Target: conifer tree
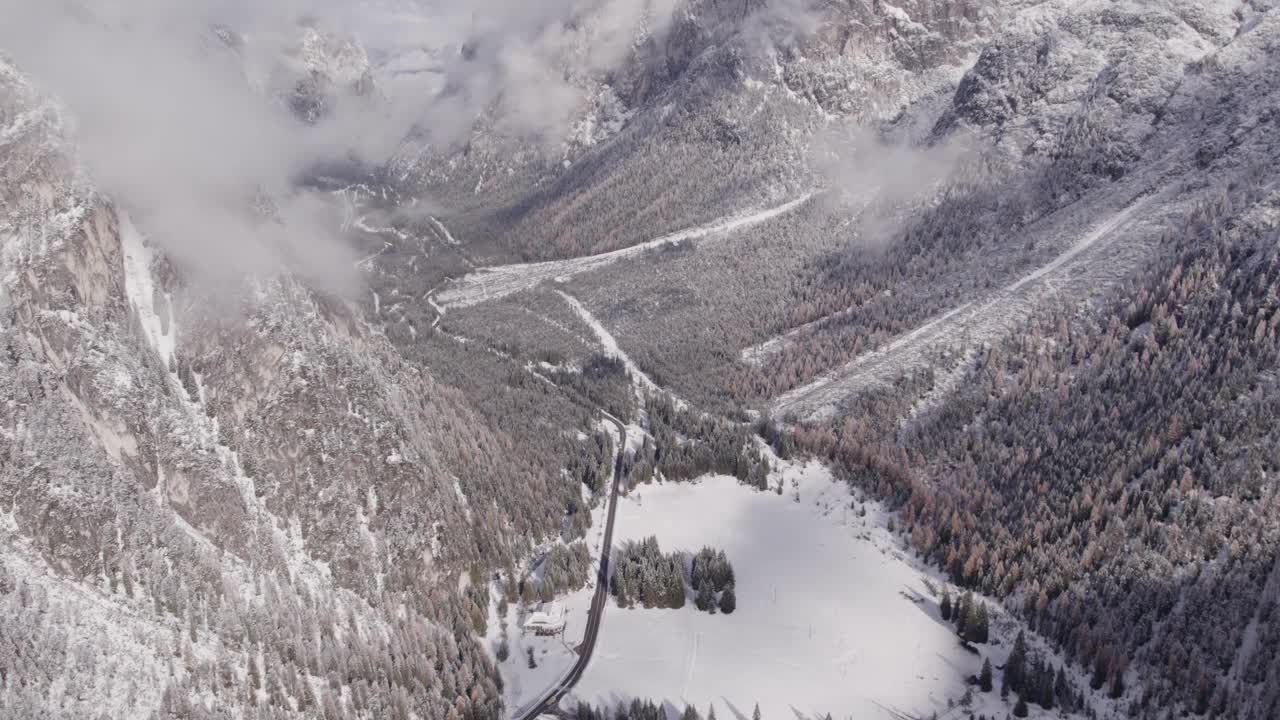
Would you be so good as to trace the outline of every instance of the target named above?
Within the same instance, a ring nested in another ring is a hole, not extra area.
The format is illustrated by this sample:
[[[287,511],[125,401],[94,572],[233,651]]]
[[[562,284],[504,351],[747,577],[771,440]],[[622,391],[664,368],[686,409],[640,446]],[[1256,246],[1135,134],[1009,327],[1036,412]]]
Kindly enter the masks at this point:
[[[1099,652],[1095,658],[1093,671],[1090,682],[1090,687],[1095,690],[1101,689],[1106,681],[1107,673],[1107,658],[1105,652]]]
[[[974,627],[971,633],[971,641],[984,644],[989,641],[989,613],[985,602],[978,602],[975,617]]]
[[[733,613],[736,608],[736,596],[734,586],[731,584],[726,587],[721,596],[719,603],[719,608],[722,613],[727,615]]]
[[[1114,699],[1122,696],[1125,688],[1124,679],[1124,670],[1123,663],[1117,662],[1111,670],[1110,682],[1108,690],[1108,696]]]
[[[1063,668],[1059,667],[1057,671],[1054,686],[1054,694],[1059,704],[1066,706],[1070,700],[1070,688]],[[1070,710],[1071,708],[1067,707],[1064,709]]]
[[[1002,680],[1005,686],[1010,690],[1017,692],[1021,692],[1023,685],[1027,652],[1024,633],[1020,631],[1015,641],[1014,646],[1004,667]]]
[[[987,692],[991,691],[993,686],[993,671],[989,659],[984,659],[979,678],[980,687],[982,691]]]
[[[716,602],[714,593],[709,579],[704,579],[698,589],[695,599],[695,605],[698,610],[708,612],[714,611]]]
[[[957,604],[953,609],[953,619],[956,624],[957,634],[963,638],[967,638],[967,625],[971,617],[971,595],[967,590],[960,598]]]

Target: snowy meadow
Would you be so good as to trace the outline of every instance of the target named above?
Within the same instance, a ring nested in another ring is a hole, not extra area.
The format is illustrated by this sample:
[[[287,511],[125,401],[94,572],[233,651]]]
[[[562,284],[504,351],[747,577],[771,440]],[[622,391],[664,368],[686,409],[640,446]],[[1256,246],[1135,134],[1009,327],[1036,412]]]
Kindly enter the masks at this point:
[[[819,717],[894,718],[899,712],[919,717],[943,710],[966,691],[965,678],[978,672],[982,660],[960,646],[950,625],[940,620],[925,574],[910,561],[887,528],[888,516],[876,503],[860,501],[820,463],[783,464],[770,481],[783,492],[754,490],[727,476],[710,476],[693,483],[665,483],[639,486],[620,502],[614,547],[655,534],[664,551],[695,552],[706,544],[725,551],[737,571],[737,610],[732,615],[699,613],[691,602],[676,610],[608,607],[595,655],[573,697],[598,705],[638,697],[662,701],[678,712],[691,703],[703,713],[713,704],[719,718],[750,717],[757,702],[765,718]]]

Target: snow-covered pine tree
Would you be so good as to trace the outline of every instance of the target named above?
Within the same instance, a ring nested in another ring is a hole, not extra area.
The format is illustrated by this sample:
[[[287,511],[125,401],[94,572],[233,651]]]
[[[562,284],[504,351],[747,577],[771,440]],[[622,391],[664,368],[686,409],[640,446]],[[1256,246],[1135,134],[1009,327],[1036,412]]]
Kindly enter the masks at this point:
[[[727,615],[733,613],[736,608],[736,596],[734,586],[731,584],[725,588],[721,595],[719,603],[719,608],[722,613]]]

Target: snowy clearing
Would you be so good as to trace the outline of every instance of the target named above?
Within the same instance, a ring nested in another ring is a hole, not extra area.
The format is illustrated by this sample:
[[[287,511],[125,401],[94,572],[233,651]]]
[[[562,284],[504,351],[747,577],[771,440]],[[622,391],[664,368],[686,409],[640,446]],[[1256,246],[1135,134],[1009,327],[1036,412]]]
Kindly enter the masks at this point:
[[[788,347],[802,334],[817,327],[826,322],[830,322],[848,314],[850,310],[846,309],[795,327],[788,331],[756,345],[743,348],[740,352],[740,358],[749,365],[761,366],[765,361],[778,354]]]
[[[666,702],[677,711],[692,702],[703,714],[713,702],[720,718],[749,717],[755,702],[767,718],[811,717],[830,712],[838,717],[893,718],[895,712],[924,717],[965,693],[965,677],[980,670],[981,658],[961,648],[951,628],[938,619],[925,574],[912,565],[885,526],[888,516],[869,501],[864,517],[846,485],[835,481],[822,464],[789,464],[772,479],[785,485],[783,494],[755,491],[726,476],[705,477],[698,482],[643,485],[619,502],[615,545],[655,534],[664,550],[695,552],[706,544],[726,551],[737,572],[737,611],[731,615],[699,613],[690,603],[680,610],[623,609],[610,602],[594,657],[572,697],[596,703],[639,697]]]
[[[507,296],[551,280],[564,281],[576,275],[605,266],[661,246],[728,234],[733,231],[762,223],[785,214],[804,204],[812,197],[814,193],[806,193],[800,197],[778,206],[735,216],[706,225],[684,230],[636,245],[601,254],[564,260],[517,264],[480,269],[461,278],[439,293],[439,302],[446,307],[464,307]]]
[[[930,349],[993,341],[1015,330],[1043,302],[1062,293],[1066,298],[1082,298],[1103,284],[1120,280],[1130,263],[1107,252],[1130,227],[1144,220],[1138,213],[1156,196],[1144,195],[1116,212],[1093,228],[1050,262],[996,292],[986,299],[963,304],[874,350],[856,358],[847,364],[776,398],[771,413],[780,418],[792,415],[801,420],[829,418],[844,398],[874,386],[891,384],[897,377],[927,363]],[[744,356],[757,361],[773,348],[778,339],[744,351]]]

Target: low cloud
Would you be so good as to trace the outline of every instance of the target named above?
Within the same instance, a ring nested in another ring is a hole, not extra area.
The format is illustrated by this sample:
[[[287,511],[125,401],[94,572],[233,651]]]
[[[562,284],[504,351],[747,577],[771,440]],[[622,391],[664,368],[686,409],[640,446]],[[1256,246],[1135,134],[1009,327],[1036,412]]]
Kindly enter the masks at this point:
[[[666,34],[680,0],[542,0],[533,3],[508,0],[474,0],[461,4],[467,19],[458,21],[458,47],[450,49],[444,71],[444,89],[433,101],[429,114],[433,121],[423,129],[429,139],[445,146],[465,138],[475,117],[484,114],[493,120],[500,134],[559,143],[582,105],[589,78],[616,69],[628,59],[637,41]],[[451,5],[446,1],[435,6]]]
[[[348,165],[382,166],[409,138],[447,149],[464,143],[481,117],[501,135],[558,147],[581,109],[592,82],[625,64],[637,43],[664,38],[678,14],[707,0],[187,0],[0,0],[0,49],[69,111],[77,155],[99,188],[136,216],[140,226],[186,269],[218,283],[252,273],[296,272],[333,289],[354,288],[358,278],[330,205],[298,181],[315,168]],[[308,125],[291,112],[288,97],[316,63],[339,74],[361,71],[364,47],[380,87],[362,96],[329,91],[324,112]],[[744,0],[740,29],[746,37],[766,38],[804,30],[815,22],[809,0]],[[380,66],[415,56],[421,71],[379,73]],[[736,5],[713,5],[715,17],[739,12]],[[305,35],[333,40],[303,44]]]
[[[245,8],[164,3],[160,0],[136,0],[89,7],[62,2],[0,1],[5,20],[0,30],[0,48],[69,111],[74,151],[100,189],[136,215],[140,225],[180,263],[218,281],[247,272],[272,271],[281,265],[334,286],[344,283],[342,246],[334,241],[317,198],[296,189],[296,177],[310,163],[323,156],[320,133],[307,132],[282,103],[268,101],[247,79],[250,60],[219,40],[212,28]],[[293,26],[269,14],[256,17],[259,42],[280,49]],[[271,214],[260,212],[262,197],[271,199]]]
[[[845,209],[852,209],[859,218],[859,233],[867,247],[883,247],[888,244],[906,215],[937,196],[973,156],[972,150],[965,138],[958,136],[933,145],[922,145],[886,138],[873,129],[859,125],[839,125],[819,134],[813,146],[813,165],[824,178],[830,190],[829,197]]]
[[[482,113],[508,134],[560,140],[582,100],[579,73],[605,72],[623,61],[639,33],[664,31],[677,0],[442,0],[355,2],[332,0],[192,0],[113,0],[97,3],[68,0],[0,0],[0,49],[69,111],[76,153],[99,188],[137,216],[140,225],[182,265],[218,282],[251,272],[274,273],[283,267],[335,288],[353,286],[351,257],[322,198],[300,187],[299,180],[311,167],[351,162],[378,165],[390,158],[410,132],[440,146],[464,140]],[[320,32],[355,35],[378,59],[418,47],[442,59],[438,74],[425,73],[364,98],[334,96],[323,117],[310,126],[299,121],[285,100],[310,61],[300,43],[309,26]]]

